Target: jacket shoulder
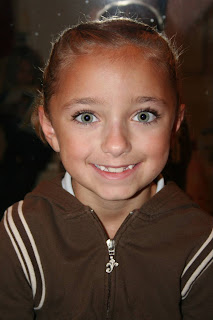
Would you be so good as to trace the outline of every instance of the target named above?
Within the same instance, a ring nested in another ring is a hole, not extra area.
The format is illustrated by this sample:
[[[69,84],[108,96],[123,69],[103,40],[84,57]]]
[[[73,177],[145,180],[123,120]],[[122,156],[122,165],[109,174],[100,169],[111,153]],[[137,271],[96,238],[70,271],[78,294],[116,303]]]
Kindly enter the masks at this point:
[[[31,292],[34,309],[40,309],[43,305],[45,294],[45,282],[43,270],[41,261],[36,242],[32,233],[29,225],[23,213],[23,200],[6,209],[3,220],[1,224],[1,246],[5,246],[7,248],[7,252],[5,255],[5,250],[0,249],[2,254],[3,265],[7,266],[6,265],[11,262],[12,267],[18,267],[19,273],[18,278],[25,278],[25,283],[28,283],[28,288],[31,288],[32,292]],[[15,278],[18,273],[18,270],[11,275]],[[16,283],[17,278],[12,281]]]

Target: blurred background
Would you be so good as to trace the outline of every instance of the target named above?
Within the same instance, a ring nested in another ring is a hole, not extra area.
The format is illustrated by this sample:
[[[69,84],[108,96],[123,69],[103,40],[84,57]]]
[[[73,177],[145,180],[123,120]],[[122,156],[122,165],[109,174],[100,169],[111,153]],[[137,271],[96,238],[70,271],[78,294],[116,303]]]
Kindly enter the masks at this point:
[[[116,1],[104,0],[45,0],[1,0],[0,5],[0,217],[8,206],[24,197],[40,180],[54,176],[62,169],[59,158],[54,155],[49,147],[43,145],[35,135],[29,123],[30,114],[37,93],[41,86],[41,69],[48,57],[52,42],[60,31],[67,27],[82,21],[115,15],[125,16],[138,19],[164,32],[173,39],[182,53],[181,60],[181,69],[183,81],[183,99],[187,108],[187,116],[170,156],[170,160],[165,173],[170,177],[196,201],[201,207],[213,214],[213,68],[213,0],[143,0]]]

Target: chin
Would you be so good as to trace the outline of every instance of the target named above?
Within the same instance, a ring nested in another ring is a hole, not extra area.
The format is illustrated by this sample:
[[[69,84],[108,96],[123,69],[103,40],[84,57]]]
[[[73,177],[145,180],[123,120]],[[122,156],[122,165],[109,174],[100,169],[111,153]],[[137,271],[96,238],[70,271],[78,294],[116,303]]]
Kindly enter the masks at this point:
[[[113,192],[111,189],[111,191],[107,193],[107,192],[99,194],[100,197],[105,200],[110,201],[118,201],[127,200],[133,197],[134,197],[135,193],[130,193],[129,191],[127,192]]]

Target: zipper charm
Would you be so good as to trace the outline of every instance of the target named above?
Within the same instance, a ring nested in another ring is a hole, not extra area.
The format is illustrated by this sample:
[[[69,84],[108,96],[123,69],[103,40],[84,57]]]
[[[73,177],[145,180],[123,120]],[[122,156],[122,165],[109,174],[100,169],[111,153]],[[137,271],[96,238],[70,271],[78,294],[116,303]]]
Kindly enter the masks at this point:
[[[109,255],[109,261],[106,265],[106,271],[107,273],[111,273],[113,270],[115,266],[116,268],[119,264],[115,261],[114,257],[115,253],[115,241],[110,239],[109,238],[106,242],[107,244]]]

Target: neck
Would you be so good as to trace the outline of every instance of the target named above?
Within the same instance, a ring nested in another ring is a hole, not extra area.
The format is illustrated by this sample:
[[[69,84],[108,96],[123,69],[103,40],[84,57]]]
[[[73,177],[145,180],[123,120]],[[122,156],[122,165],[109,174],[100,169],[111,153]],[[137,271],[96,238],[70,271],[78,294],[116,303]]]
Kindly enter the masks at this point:
[[[92,208],[102,223],[109,237],[109,238],[113,239],[116,233],[120,227],[123,222],[129,214],[129,213],[135,209],[139,209],[142,205],[154,195],[156,191],[156,184],[153,183],[148,187],[144,190],[140,192],[133,197],[129,199],[121,200],[114,200],[112,201],[103,199],[95,195],[91,192],[87,192],[87,195],[85,192],[81,192],[81,188],[79,188],[74,182],[73,184],[75,195],[78,199],[80,201],[84,204]]]

